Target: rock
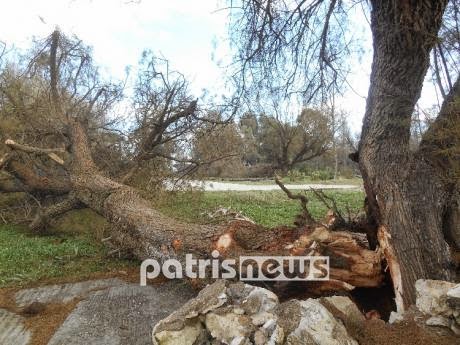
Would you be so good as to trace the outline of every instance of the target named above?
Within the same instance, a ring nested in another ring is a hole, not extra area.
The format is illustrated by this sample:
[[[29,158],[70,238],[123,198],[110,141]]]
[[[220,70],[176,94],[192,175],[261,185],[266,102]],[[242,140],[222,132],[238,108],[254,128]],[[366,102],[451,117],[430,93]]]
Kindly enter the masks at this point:
[[[244,337],[236,337],[231,341],[230,345],[253,345],[249,339]]]
[[[156,324],[153,330],[153,343],[157,344],[155,338],[157,334],[165,330],[170,331],[181,331],[186,325],[187,320],[204,315],[208,312],[217,308],[225,304],[228,300],[227,289],[227,282],[223,280],[218,280],[213,284],[206,287],[199,292],[198,296],[188,301],[183,305],[167,317]]]
[[[458,323],[452,322],[450,326],[450,328],[454,334],[458,335],[459,337],[460,335],[460,325],[459,327]]]
[[[390,314],[388,323],[392,324],[400,322],[404,320],[404,316],[403,314],[392,311]]]
[[[304,301],[293,300],[280,304],[276,295],[265,289],[241,283],[231,283],[224,281],[218,281],[202,290],[196,298],[191,300],[166,318],[156,324],[153,330],[153,344],[158,345],[191,344],[196,345],[204,344],[251,345],[281,345],[286,344],[295,345],[299,344],[318,345],[357,345],[356,341],[349,336],[345,327],[319,300],[311,299]],[[364,318],[352,301],[345,297],[322,299],[323,303],[335,308],[344,314],[362,322]]]
[[[24,318],[8,311],[0,308],[0,345],[26,345],[30,343],[31,336],[30,332],[25,328],[24,323]]]
[[[358,345],[357,341],[349,336],[347,330],[341,322],[335,319],[333,315],[317,300],[313,299],[309,299],[304,301],[293,301],[287,306],[297,315],[301,315],[298,319],[296,328],[287,335],[285,344],[294,345],[308,345],[312,344],[319,345]],[[285,311],[284,314],[290,314]]]
[[[245,311],[241,308],[234,308],[233,311],[233,313],[240,315],[246,314],[245,313]]]
[[[269,340],[268,345],[274,345],[283,344],[284,340],[284,332],[283,328],[277,325],[276,326]]]
[[[252,324],[251,320],[248,316],[244,315],[239,315],[232,313],[228,313],[221,315],[211,312],[206,315],[205,322],[207,330],[209,331],[212,337],[216,339],[225,343],[230,343],[235,338],[241,338],[248,337],[255,330],[255,326]]]
[[[100,345],[151,345],[151,328],[153,324],[164,318],[174,310],[185,304],[187,300],[195,295],[188,284],[178,281],[170,281],[158,286],[147,286],[143,287],[136,284],[123,283],[122,285],[109,288],[91,293],[87,299],[80,302],[52,337],[47,345],[79,345],[83,344]],[[193,328],[187,328],[182,332],[187,336],[192,337],[197,331]],[[183,334],[168,335],[168,339],[180,338]],[[180,342],[175,344],[184,344]]]
[[[451,322],[448,318],[440,316],[433,316],[426,320],[426,324],[430,326],[438,326],[450,328],[450,324]]]
[[[200,322],[198,321],[185,325],[180,331],[163,331],[156,334],[158,344],[163,345],[191,345],[196,344],[199,340],[200,336],[204,330]]]
[[[274,314],[272,313],[264,312],[260,312],[253,315],[251,315],[251,317],[253,325],[258,326],[262,326],[271,320],[275,319],[274,318]]]
[[[447,291],[447,301],[450,307],[457,310],[460,310],[460,284],[458,284],[454,286],[454,287]],[[458,317],[458,315],[453,315],[456,317]]]
[[[121,285],[125,285],[127,283],[117,278],[111,278],[109,279],[93,280],[75,283],[71,283],[58,285],[53,285],[36,288],[20,290],[15,295],[16,304],[20,307],[24,307],[30,305],[35,302],[36,303],[46,304],[51,303],[67,303],[76,298],[85,298],[95,291]]]
[[[450,316],[452,315],[452,311],[447,302],[447,292],[456,285],[453,283],[436,280],[427,280],[421,279],[416,281],[415,285],[416,293],[416,306],[422,313],[433,316],[437,315]]]
[[[417,296],[416,305],[419,311],[426,315],[431,316],[426,320],[426,324],[430,326],[438,326],[448,328],[457,335],[460,335],[460,284],[456,285],[453,283],[435,280],[418,280],[416,283],[416,288]]]
[[[321,298],[321,303],[325,305],[329,310],[330,306],[331,306],[341,312],[349,321],[356,322],[360,322],[365,321],[365,317],[361,311],[358,308],[354,302],[350,300],[350,298],[343,296],[331,296],[327,297]]]
[[[261,330],[257,330],[254,334],[254,345],[263,345],[267,343],[268,342],[268,338],[267,333]]]

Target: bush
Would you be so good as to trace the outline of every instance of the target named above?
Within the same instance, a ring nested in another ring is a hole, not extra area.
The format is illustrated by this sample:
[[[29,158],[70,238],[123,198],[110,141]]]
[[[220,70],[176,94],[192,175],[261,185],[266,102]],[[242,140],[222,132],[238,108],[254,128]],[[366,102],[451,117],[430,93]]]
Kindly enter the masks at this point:
[[[354,170],[350,167],[343,167],[340,171],[340,176],[343,178],[350,179],[354,178],[356,174]]]
[[[334,178],[334,174],[332,170],[328,169],[324,169],[320,170],[317,170],[310,173],[310,176],[311,180],[315,181],[316,180],[330,180]]]
[[[295,169],[288,172],[287,177],[291,182],[301,180],[305,178],[305,174],[300,171],[296,169]]]

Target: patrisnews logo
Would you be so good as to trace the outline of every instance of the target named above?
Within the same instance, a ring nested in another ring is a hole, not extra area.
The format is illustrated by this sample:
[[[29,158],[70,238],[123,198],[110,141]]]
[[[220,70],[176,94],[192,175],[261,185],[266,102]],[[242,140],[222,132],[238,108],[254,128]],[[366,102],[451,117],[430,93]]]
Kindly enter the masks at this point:
[[[329,280],[329,256],[241,256],[239,262],[239,279],[242,281],[319,281]]]
[[[186,254],[186,259],[184,264],[175,259],[169,259],[160,264],[157,260],[149,259],[143,261],[140,268],[140,285],[144,287],[147,283],[147,279],[155,279],[161,274],[168,279],[178,279],[187,278],[194,279],[198,278],[202,279],[206,278],[219,279],[233,279],[239,276],[239,280],[244,281],[322,281],[329,280],[330,269],[328,256],[239,256],[238,265],[235,259],[219,259],[220,254],[216,249],[211,254],[212,258],[208,259],[194,259],[192,254]]]

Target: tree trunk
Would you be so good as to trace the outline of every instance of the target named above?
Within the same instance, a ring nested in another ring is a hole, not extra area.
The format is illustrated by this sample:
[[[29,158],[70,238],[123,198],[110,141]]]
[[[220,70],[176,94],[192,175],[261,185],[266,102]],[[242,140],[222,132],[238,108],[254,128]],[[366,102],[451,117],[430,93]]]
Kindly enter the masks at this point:
[[[422,152],[410,152],[409,145],[411,116],[421,92],[423,81],[429,65],[429,53],[435,42],[447,1],[399,1],[373,0],[371,24],[374,43],[374,54],[370,85],[359,151],[359,160],[371,215],[379,224],[378,237],[392,275],[398,310],[403,310],[415,301],[414,282],[421,278],[450,280],[448,246],[443,236],[444,212],[448,199],[444,183],[437,167],[433,166]]]
[[[135,189],[107,178],[97,168],[92,160],[85,132],[82,125],[76,121],[70,121],[69,134],[72,144],[71,160],[68,165],[68,175],[64,180],[71,191],[68,199],[41,213],[44,217],[35,219],[33,227],[43,224],[48,218],[82,205],[91,208],[103,216],[112,224],[111,241],[119,250],[141,260],[149,258],[162,262],[170,258],[175,258],[184,263],[186,253],[192,253],[198,258],[209,258],[214,249],[220,250],[221,258],[237,258],[242,255],[330,255],[330,281],[315,282],[307,286],[314,293],[321,293],[325,291],[350,290],[354,287],[373,287],[380,286],[383,280],[380,252],[370,250],[360,234],[336,231],[332,232],[323,227],[313,228],[287,228],[267,229],[249,222],[233,222],[227,225],[207,225],[185,224],[165,216],[151,207],[150,203],[141,197]],[[24,184],[35,183],[35,178],[14,169],[14,164],[9,163],[6,169]],[[61,186],[61,182],[55,181],[56,186]],[[21,150],[16,145],[10,148]]]
[[[165,216],[151,207],[134,189],[110,180],[97,171],[89,155],[83,128],[76,123],[72,135],[74,149],[79,153],[74,161],[78,168],[73,170],[77,174],[71,177],[74,192],[79,201],[106,217],[113,225],[112,236],[113,242],[140,260],[149,258],[163,261],[173,257],[184,263],[185,254],[190,253],[200,258],[208,258],[213,250],[217,249],[225,258],[237,258],[241,255],[306,255],[311,251],[310,247],[316,242],[319,248],[314,255],[331,255],[331,280],[320,284],[316,283],[311,287],[318,291],[329,290],[349,290],[355,286],[366,287],[380,286],[383,278],[379,252],[371,251],[360,241],[359,236],[344,232],[331,232],[324,228],[312,229],[295,229],[291,228],[267,229],[248,222],[235,222],[228,225],[207,225],[185,224]]]

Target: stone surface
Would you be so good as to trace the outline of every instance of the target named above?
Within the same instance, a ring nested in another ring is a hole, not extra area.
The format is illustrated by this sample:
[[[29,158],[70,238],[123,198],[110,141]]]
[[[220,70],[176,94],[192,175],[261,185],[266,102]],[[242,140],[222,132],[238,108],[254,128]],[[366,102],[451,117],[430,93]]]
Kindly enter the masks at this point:
[[[94,292],[86,299],[80,302],[52,337],[48,345],[79,345],[83,344],[102,345],[152,345],[151,337],[152,325],[183,305],[189,299],[195,295],[188,284],[178,281],[171,281],[159,286],[150,286],[142,287],[136,284],[125,283],[121,285]],[[187,329],[187,333],[194,333],[192,329]]]
[[[182,307],[155,325],[153,332],[153,344],[158,345],[204,345],[212,344],[243,345],[280,345],[284,344],[297,345],[359,345],[354,339],[350,337],[341,321],[335,319],[332,313],[319,300],[311,299],[304,301],[293,300],[280,304],[276,295],[265,289],[240,283],[231,283],[224,281],[218,281],[202,290],[196,298],[189,301]],[[346,297],[323,299],[325,303],[346,315],[364,322],[364,317],[353,303]]]
[[[390,316],[388,322],[391,324],[400,322],[404,320],[404,314],[399,313],[392,311],[390,314]]]
[[[460,335],[460,284],[455,285],[454,283],[436,280],[418,280],[415,285],[416,289],[416,305],[418,310],[428,317],[425,325],[443,327],[450,329],[455,335]]]
[[[452,288],[447,291],[447,301],[450,307],[456,309],[460,310],[460,284],[457,284]],[[455,315],[453,316],[457,316],[459,315]]]
[[[183,329],[179,331],[162,331],[156,334],[157,339],[161,344],[168,345],[192,345],[197,343],[202,334],[204,330],[201,323],[197,319],[196,321],[185,325]]]
[[[430,326],[439,326],[446,327],[450,328],[450,323],[451,323],[448,318],[440,316],[433,316],[426,320],[426,324]]]
[[[30,342],[31,335],[29,331],[25,329],[24,324],[24,319],[20,316],[0,308],[0,345],[26,345]]]
[[[363,314],[358,308],[354,302],[350,300],[350,298],[343,296],[332,296],[328,297],[325,297],[320,300],[327,308],[329,304],[330,305],[345,315],[350,321],[355,322],[361,322],[365,320],[365,316]]]
[[[304,301],[295,301],[289,304],[289,308],[293,308],[292,312],[299,317],[296,327],[287,335],[285,344],[294,345],[308,345],[312,344],[319,345],[358,345],[358,343],[350,336],[342,323],[334,318],[334,316],[317,300],[313,299],[309,299]],[[285,311],[284,314],[290,314]]]
[[[36,288],[20,290],[15,294],[15,298],[17,306],[22,307],[29,305],[35,302],[46,304],[49,303],[65,303],[69,302],[75,298],[85,298],[93,292],[115,286],[125,285],[125,282],[116,278],[111,278],[109,279],[93,280],[75,283],[71,283],[58,285],[53,285]]]
[[[250,317],[246,315],[238,315],[231,312],[220,315],[212,312],[206,314],[205,321],[206,328],[210,333],[212,337],[226,343],[231,343],[234,338],[241,339],[248,338],[255,329]]]
[[[416,295],[416,306],[421,312],[430,315],[439,315],[450,316],[452,312],[447,303],[447,292],[456,285],[453,283],[436,280],[428,280],[420,279],[415,283]]]

